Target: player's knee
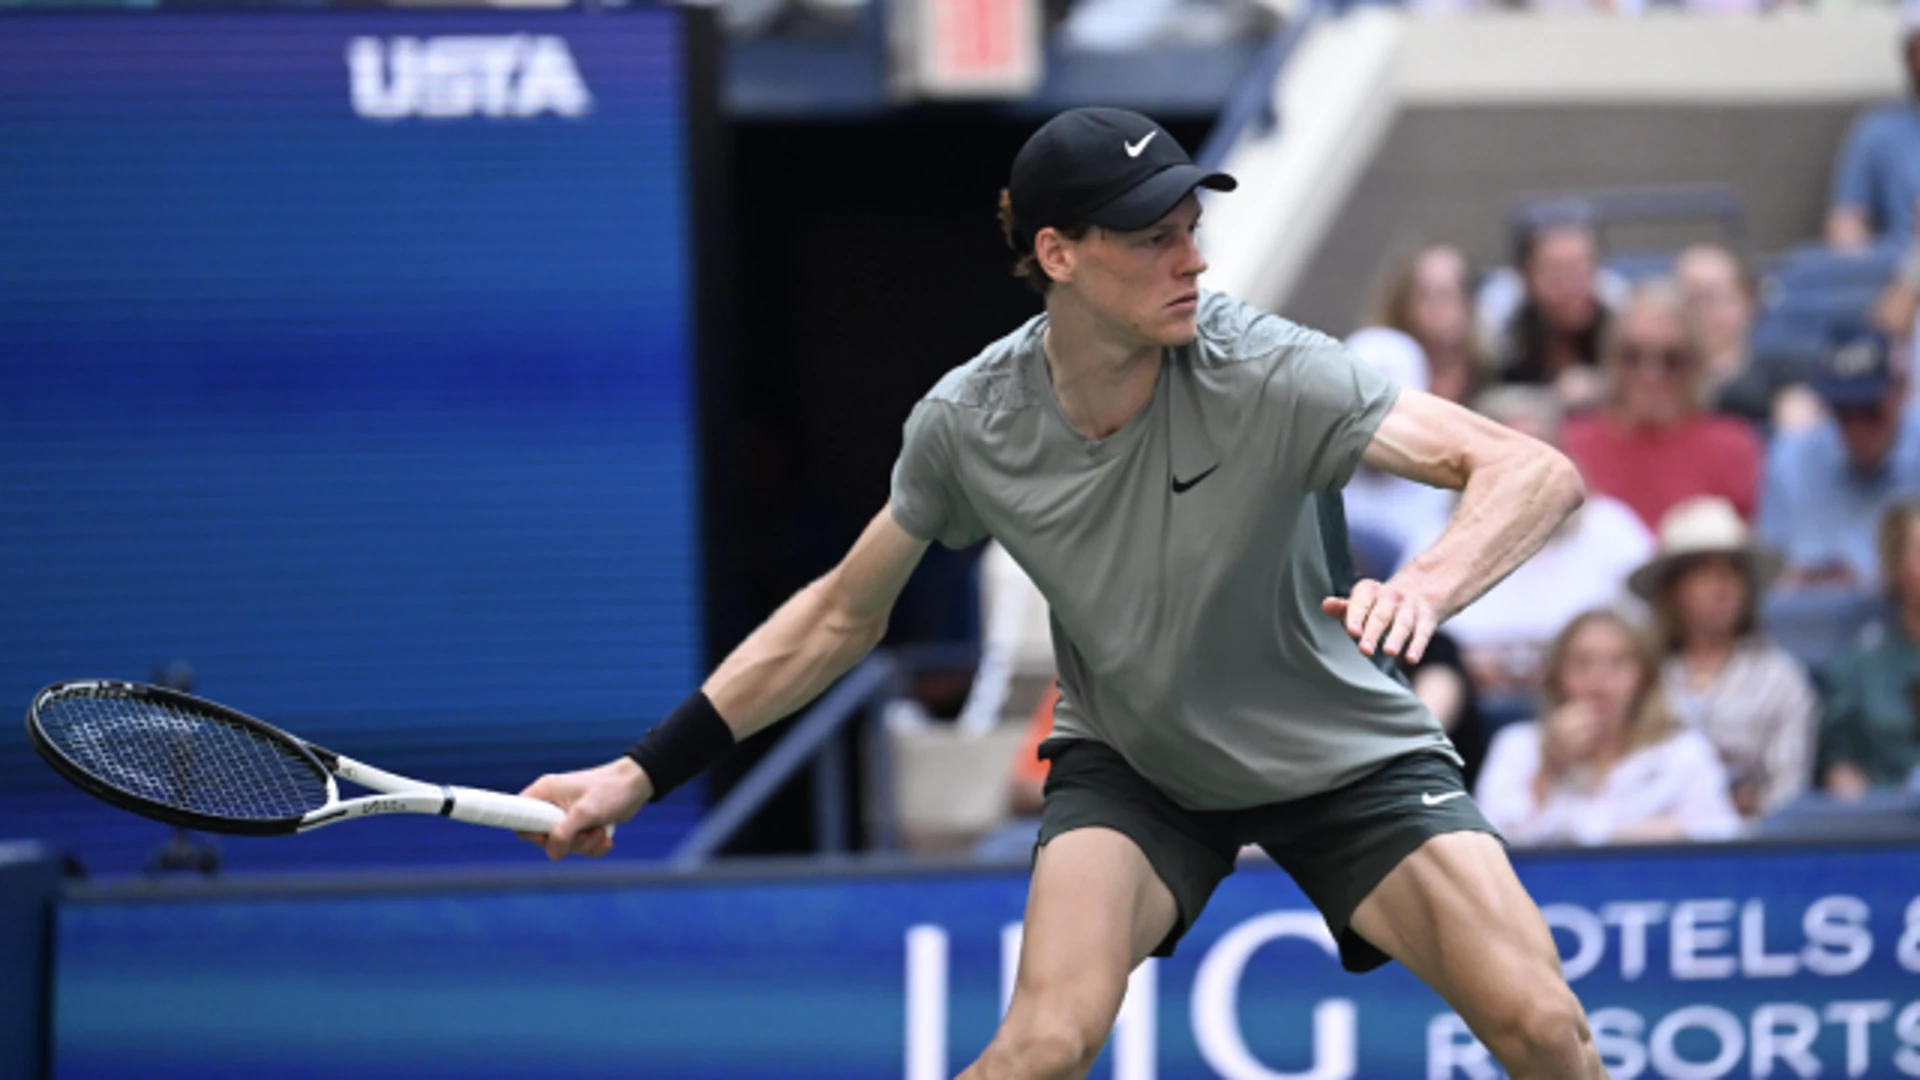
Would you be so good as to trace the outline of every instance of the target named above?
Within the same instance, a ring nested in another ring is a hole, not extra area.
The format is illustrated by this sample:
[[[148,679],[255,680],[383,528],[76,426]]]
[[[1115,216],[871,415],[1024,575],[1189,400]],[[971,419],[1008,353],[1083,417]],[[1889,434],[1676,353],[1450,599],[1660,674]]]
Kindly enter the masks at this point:
[[[1515,995],[1503,1014],[1490,1019],[1486,1041],[1492,1054],[1513,1073],[1529,1076],[1580,1075],[1571,1069],[1585,1058],[1591,1038],[1582,1007],[1569,989],[1560,984],[1540,987],[1537,993]]]
[[[1079,1077],[1083,1075],[1098,1055],[1106,1033],[1096,1024],[1063,1016],[1036,1018],[1014,1025],[1003,1031],[999,1041],[1008,1057],[1019,1063],[1021,1070],[1017,1075],[1053,1078]]]

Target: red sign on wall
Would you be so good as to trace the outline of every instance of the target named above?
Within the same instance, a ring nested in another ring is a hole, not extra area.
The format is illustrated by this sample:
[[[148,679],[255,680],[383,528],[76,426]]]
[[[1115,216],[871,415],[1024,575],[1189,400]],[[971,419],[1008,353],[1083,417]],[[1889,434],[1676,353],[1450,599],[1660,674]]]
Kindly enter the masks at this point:
[[[1041,80],[1041,15],[1038,0],[912,0],[901,13],[911,26],[911,45],[902,83],[911,95],[934,97],[1016,97],[1034,92]]]

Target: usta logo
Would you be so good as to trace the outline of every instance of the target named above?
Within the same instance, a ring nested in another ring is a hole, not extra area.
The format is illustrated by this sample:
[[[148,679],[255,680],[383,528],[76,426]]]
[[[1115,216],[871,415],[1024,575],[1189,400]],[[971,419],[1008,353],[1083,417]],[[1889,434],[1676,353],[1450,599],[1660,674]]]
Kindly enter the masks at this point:
[[[549,113],[576,119],[590,112],[594,103],[565,40],[556,36],[518,34],[487,36],[396,37],[389,39],[358,37],[351,40],[346,50],[354,111],[364,119],[391,120],[414,116],[437,119],[483,116],[494,118],[527,118]]]

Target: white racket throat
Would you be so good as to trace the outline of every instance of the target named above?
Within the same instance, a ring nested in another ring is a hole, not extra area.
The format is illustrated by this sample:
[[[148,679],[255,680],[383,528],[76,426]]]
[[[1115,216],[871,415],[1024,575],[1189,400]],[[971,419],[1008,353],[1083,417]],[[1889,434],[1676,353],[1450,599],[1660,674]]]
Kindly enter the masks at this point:
[[[304,816],[297,831],[304,831],[352,818],[383,814],[406,813],[442,816],[459,821],[532,833],[547,833],[562,821],[566,813],[555,805],[540,800],[479,789],[425,783],[357,762],[343,755],[332,754],[332,775],[371,789],[380,794],[341,800],[335,779],[328,777],[328,804]]]

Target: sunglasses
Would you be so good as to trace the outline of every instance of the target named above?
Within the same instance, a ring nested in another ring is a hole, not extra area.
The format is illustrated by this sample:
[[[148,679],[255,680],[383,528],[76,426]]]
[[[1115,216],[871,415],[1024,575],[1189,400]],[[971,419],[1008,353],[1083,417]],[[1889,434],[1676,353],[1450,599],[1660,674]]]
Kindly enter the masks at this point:
[[[1630,344],[1621,347],[1618,353],[1619,362],[1625,367],[1657,366],[1668,373],[1680,371],[1688,365],[1690,359],[1685,349],[1674,347],[1656,349]]]

